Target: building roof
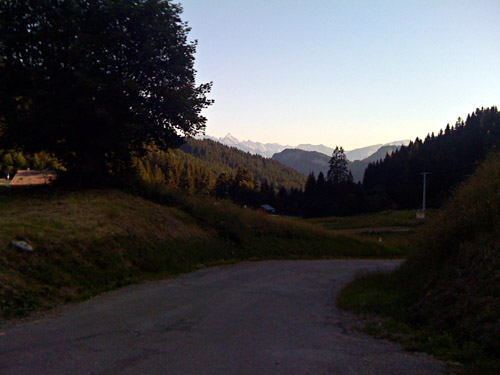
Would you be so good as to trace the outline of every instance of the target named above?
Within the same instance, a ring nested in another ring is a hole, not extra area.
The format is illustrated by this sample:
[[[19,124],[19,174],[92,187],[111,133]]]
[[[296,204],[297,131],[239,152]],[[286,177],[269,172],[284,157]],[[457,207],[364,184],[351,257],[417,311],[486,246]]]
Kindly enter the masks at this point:
[[[267,204],[266,204],[259,206],[267,211],[275,212],[274,211],[276,210],[273,207]]]
[[[56,173],[53,171],[46,171],[24,170],[19,170],[10,182],[9,186],[16,186],[39,185],[48,184],[56,178]]]

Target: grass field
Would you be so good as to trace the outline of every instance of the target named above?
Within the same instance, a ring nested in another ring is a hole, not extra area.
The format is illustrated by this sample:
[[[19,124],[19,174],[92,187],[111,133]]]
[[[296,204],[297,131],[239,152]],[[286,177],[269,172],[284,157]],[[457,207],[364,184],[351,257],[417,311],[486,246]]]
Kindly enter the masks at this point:
[[[421,230],[425,227],[425,223],[432,219],[437,214],[437,210],[426,210],[426,220],[420,220],[416,219],[416,210],[388,210],[381,212],[354,216],[342,217],[331,217],[307,219],[305,221],[309,223],[321,226],[338,234],[346,235],[364,242],[377,243],[386,248],[397,253],[402,257],[406,257],[416,248],[419,241]]]
[[[0,191],[0,315],[4,318],[26,315],[32,311],[49,308],[61,303],[81,300],[101,292],[146,279],[161,278],[217,263],[253,259],[284,259],[366,257],[391,258],[401,256],[400,252],[373,241],[333,232],[318,225],[297,220],[270,216],[253,210],[240,208],[228,202],[213,200],[207,197],[191,198],[165,191],[147,193],[148,199],[116,190],[64,191],[43,187],[36,189],[21,189]],[[27,240],[34,248],[33,253],[16,249],[10,244],[13,239]]]
[[[380,212],[355,216],[319,218],[307,219],[308,222],[321,225],[327,229],[336,230],[349,229],[370,228],[393,227],[402,227],[415,228],[421,226],[435,215],[435,210],[427,210],[426,213],[427,218],[424,221],[416,219],[416,210],[388,210]]]

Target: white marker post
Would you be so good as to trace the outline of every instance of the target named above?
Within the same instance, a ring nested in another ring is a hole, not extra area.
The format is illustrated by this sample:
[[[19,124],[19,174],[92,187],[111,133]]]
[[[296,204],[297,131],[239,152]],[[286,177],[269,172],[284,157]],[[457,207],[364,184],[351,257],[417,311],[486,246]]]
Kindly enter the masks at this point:
[[[416,217],[421,220],[425,219],[426,201],[426,177],[428,174],[432,174],[429,172],[424,172],[420,174],[424,175],[423,176],[423,202],[422,209],[421,211],[417,211]]]

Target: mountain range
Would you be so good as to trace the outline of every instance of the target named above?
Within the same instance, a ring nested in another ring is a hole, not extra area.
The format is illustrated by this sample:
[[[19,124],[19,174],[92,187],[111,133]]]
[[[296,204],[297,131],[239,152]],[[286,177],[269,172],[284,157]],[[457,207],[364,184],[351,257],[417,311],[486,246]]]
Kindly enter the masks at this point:
[[[254,180],[259,184],[265,181],[269,184],[273,184],[276,188],[283,187],[287,189],[295,188],[300,189],[304,186],[307,176],[275,160],[257,155],[248,153],[233,147],[226,146],[218,142],[207,139],[203,140],[189,139],[186,144],[175,150],[171,150],[170,154],[176,158],[180,163],[179,169],[182,169],[186,163],[194,167],[186,174],[194,176],[204,169],[204,174],[210,176],[210,185],[215,185],[217,177],[223,173],[229,176],[235,176],[240,168],[248,170],[252,175]],[[173,160],[170,164],[176,164]],[[181,175],[182,171],[176,174]]]
[[[371,156],[378,152],[382,148],[388,146],[397,146],[399,147],[403,145],[407,146],[410,142],[410,140],[403,140],[399,141],[395,141],[384,144],[378,144],[359,148],[345,152],[347,159],[354,162],[358,160],[361,161]],[[385,153],[382,157],[385,157]],[[375,161],[380,159],[376,159]]]
[[[307,151],[299,149],[295,149],[289,148],[273,155],[272,159],[294,169],[299,172],[307,175],[312,172],[317,176],[321,171],[326,177],[326,173],[328,170],[330,157],[322,153],[314,151]]]
[[[224,137],[203,136],[203,138],[216,141],[228,146],[236,148],[249,153],[256,154],[266,157],[271,158],[274,154],[279,153],[286,149],[298,149],[306,151],[312,151],[324,154],[330,157],[332,154],[334,149],[324,145],[300,144],[296,146],[287,145],[283,145],[276,143],[265,143],[250,141],[252,140],[241,141],[229,133]],[[365,159],[376,152],[383,146],[399,146],[408,144],[410,140],[404,140],[402,141],[396,141],[385,144],[379,144],[351,150],[345,152],[346,156],[350,161],[361,160]]]
[[[307,151],[299,149],[286,149],[281,152],[273,155],[272,159],[280,162],[294,169],[299,172],[306,174],[313,172],[316,177],[321,171],[326,176],[329,166],[330,157],[322,153],[314,151]],[[369,163],[377,161],[385,158],[387,154],[391,154],[401,146],[395,145],[383,145],[369,156],[361,160],[349,161],[348,167],[352,174],[355,182],[360,182],[363,180],[364,172]],[[368,151],[364,150],[358,154],[361,155]]]
[[[354,162],[350,163],[349,168],[353,176],[355,182],[363,182],[364,173],[369,164],[384,159],[386,155],[390,155],[401,147],[401,145],[396,145],[391,144],[387,145],[382,145],[376,152],[365,158],[361,160],[355,160]]]
[[[206,135],[202,138],[207,139],[219,142],[227,146],[234,147],[240,150],[265,157],[271,158],[274,154],[282,151],[288,148],[294,148],[293,146],[287,145],[282,145],[275,143],[268,143],[254,142],[249,140],[245,141],[241,141],[236,138],[229,133],[224,137],[220,138]]]

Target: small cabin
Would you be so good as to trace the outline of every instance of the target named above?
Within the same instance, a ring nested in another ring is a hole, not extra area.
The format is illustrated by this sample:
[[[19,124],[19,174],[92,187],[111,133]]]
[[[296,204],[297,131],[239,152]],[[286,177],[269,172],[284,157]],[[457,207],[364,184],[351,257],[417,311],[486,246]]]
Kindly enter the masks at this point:
[[[271,206],[267,204],[263,204],[265,205],[261,205],[258,210],[269,214],[275,214],[276,212],[276,210]]]
[[[55,171],[46,171],[24,170],[18,170],[17,172],[10,182],[9,186],[21,186],[42,185],[51,183],[57,177]]]

